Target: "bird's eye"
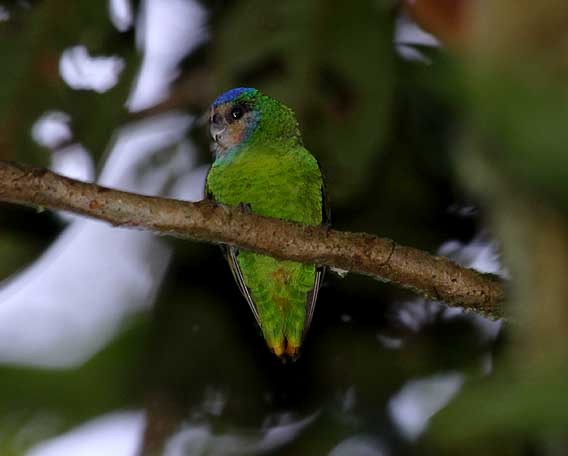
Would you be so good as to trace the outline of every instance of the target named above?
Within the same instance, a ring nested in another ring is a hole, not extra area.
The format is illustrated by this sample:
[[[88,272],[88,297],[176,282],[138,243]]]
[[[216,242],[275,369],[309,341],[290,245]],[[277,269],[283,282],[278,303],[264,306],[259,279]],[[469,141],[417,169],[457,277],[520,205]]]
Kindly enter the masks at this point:
[[[244,112],[243,108],[239,106],[235,106],[231,111],[231,117],[236,120],[240,119],[243,116]]]

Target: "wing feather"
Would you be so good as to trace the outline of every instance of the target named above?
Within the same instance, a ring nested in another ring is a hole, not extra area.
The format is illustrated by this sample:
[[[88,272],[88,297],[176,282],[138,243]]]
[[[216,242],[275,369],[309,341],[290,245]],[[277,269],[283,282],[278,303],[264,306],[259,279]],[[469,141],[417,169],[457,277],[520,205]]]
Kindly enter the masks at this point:
[[[225,246],[221,246],[234,278],[238,286],[240,291],[245,298],[259,326],[261,325],[259,314],[253,299],[247,286],[246,286],[243,274],[237,260],[238,252],[237,248]],[[205,194],[206,198],[216,202],[216,200],[208,185],[208,180],[206,177]],[[208,173],[211,171],[211,168]]]
[[[316,275],[313,288],[308,295],[306,306],[306,313],[303,334],[304,338],[308,331],[312,321],[319,290],[323,281],[325,275],[326,267],[324,266],[317,266],[316,271]],[[323,173],[319,161],[316,160],[322,176],[322,185],[321,189],[322,201],[322,226],[329,226],[331,221],[330,211],[327,198],[326,190],[326,186]]]
[[[259,314],[253,299],[247,286],[246,286],[243,274],[237,260],[238,253],[238,249],[231,247],[224,247],[225,255],[229,265],[234,278],[242,294],[245,298],[259,326],[261,325]]]
[[[237,260],[238,252],[238,248],[221,246],[224,252],[234,278],[242,294],[245,298],[258,324],[261,325],[260,317],[254,301],[246,284],[241,269]],[[312,321],[319,290],[321,286],[326,270],[326,266],[317,266],[313,289],[308,293],[306,305],[306,313],[303,334],[305,336],[310,326]],[[322,201],[322,226],[330,226],[330,212],[327,198],[325,181],[323,181],[323,171],[322,173],[322,185],[321,189]],[[206,184],[205,192],[208,199],[215,200],[214,196]],[[319,162],[317,163],[321,173],[321,167]]]
[[[303,338],[307,334],[312,320],[318,295],[319,289],[325,273],[325,267],[319,265],[316,270],[316,275],[314,283],[314,287],[308,294],[306,310],[306,314],[303,332]]]

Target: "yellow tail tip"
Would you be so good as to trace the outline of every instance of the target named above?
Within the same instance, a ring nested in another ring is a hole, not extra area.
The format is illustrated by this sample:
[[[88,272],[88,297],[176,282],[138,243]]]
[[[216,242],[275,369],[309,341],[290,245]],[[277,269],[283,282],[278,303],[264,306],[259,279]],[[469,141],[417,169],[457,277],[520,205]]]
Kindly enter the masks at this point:
[[[293,344],[288,343],[286,347],[286,355],[291,358],[295,358],[298,356],[299,352],[299,346],[291,345]]]
[[[281,357],[285,354],[285,347],[284,343],[279,342],[281,343],[273,344],[268,344],[271,350],[276,356]]]
[[[276,343],[267,343],[270,349],[277,357],[281,358],[296,359],[299,354],[300,346],[298,345],[291,344],[285,339]]]

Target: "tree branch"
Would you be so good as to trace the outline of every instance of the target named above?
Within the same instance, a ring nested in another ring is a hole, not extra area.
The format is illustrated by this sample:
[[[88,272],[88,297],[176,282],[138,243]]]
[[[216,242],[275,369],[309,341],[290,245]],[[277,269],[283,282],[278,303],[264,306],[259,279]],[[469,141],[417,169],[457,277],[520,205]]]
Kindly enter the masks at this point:
[[[134,228],[193,240],[232,245],[277,257],[306,263],[323,264],[370,276],[383,281],[392,282],[417,293],[428,299],[439,300],[453,306],[460,306],[496,319],[503,315],[504,288],[500,278],[491,274],[484,274],[460,266],[446,258],[432,255],[420,250],[399,245],[392,240],[363,233],[342,232],[322,227],[307,226],[243,213],[239,208],[230,208],[207,201],[193,203],[156,197],[150,197],[115,190],[67,178],[43,169],[0,161],[0,201],[72,212],[108,222],[115,226]]]

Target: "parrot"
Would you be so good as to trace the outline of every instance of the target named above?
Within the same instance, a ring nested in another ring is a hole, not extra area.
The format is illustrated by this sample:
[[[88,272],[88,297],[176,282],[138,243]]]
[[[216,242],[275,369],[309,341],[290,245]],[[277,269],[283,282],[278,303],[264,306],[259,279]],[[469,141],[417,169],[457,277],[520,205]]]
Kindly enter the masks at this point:
[[[250,213],[310,225],[329,226],[329,210],[327,206],[325,183],[319,162],[303,145],[298,122],[293,111],[282,103],[253,88],[240,87],[229,90],[214,100],[209,110],[209,131],[214,159],[206,177],[205,192],[207,198],[223,205],[242,208]],[[278,259],[231,246],[223,246],[224,253],[238,287],[246,300],[269,348],[278,358],[295,360],[311,323],[318,294],[325,271],[325,266]]]

